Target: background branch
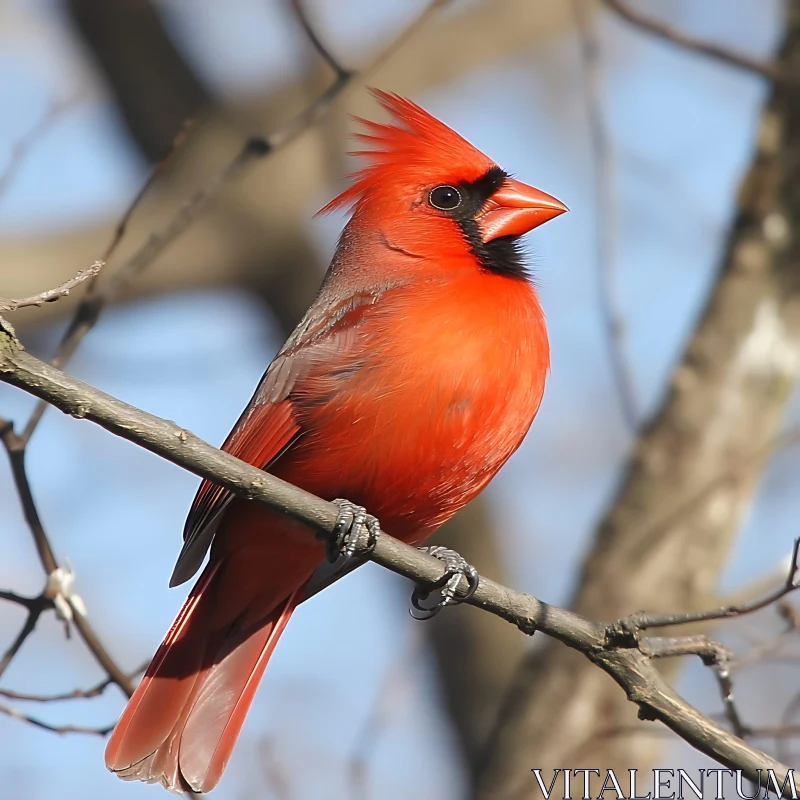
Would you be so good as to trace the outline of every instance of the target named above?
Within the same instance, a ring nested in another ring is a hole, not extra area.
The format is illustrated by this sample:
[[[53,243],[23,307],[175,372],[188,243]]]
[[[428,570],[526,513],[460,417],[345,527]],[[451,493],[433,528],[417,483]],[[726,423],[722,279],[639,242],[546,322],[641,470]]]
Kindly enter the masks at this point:
[[[603,116],[601,101],[601,62],[597,30],[593,28],[594,20],[588,11],[589,0],[572,0],[573,12],[577,23],[588,125],[593,158],[596,252],[599,292],[599,307],[605,331],[610,366],[623,420],[630,434],[635,435],[639,426],[639,406],[634,373],[625,351],[625,321],[617,299],[616,255],[614,245],[616,234],[616,206],[613,179],[613,155]]]
[[[666,41],[693,52],[710,57],[727,65],[753,73],[774,82],[789,80],[789,74],[778,65],[772,62],[760,60],[722,46],[693,37],[665,23],[658,21],[635,9],[625,0],[602,0],[606,7],[620,18],[634,26]]]
[[[112,657],[86,617],[86,610],[79,596],[61,589],[65,572],[59,565],[41,519],[34,499],[25,464],[27,439],[16,434],[11,423],[0,418],[0,436],[9,458],[14,479],[25,517],[46,578],[45,588],[40,596],[30,601],[27,618],[20,632],[0,662],[0,677],[18,652],[25,641],[32,633],[41,614],[48,609],[56,608],[67,624],[74,624],[90,652],[112,681],[129,697],[133,692],[133,686],[130,679]],[[65,573],[69,576],[71,589],[72,573]]]
[[[24,713],[18,709],[0,704],[0,713],[13,718],[50,732],[60,734],[68,734],[73,733],[106,737],[113,729],[114,725],[99,727],[94,727],[73,725],[69,724],[65,725],[56,725],[48,723],[37,718]]]

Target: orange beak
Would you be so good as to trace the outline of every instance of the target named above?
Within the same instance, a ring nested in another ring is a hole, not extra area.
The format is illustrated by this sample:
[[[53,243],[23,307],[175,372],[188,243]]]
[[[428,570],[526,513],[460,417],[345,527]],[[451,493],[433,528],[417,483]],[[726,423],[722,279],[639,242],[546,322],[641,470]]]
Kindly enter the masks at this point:
[[[477,218],[484,243],[505,236],[522,235],[567,211],[567,207],[555,198],[539,190],[511,178],[505,180],[501,188],[492,195],[484,211]]]

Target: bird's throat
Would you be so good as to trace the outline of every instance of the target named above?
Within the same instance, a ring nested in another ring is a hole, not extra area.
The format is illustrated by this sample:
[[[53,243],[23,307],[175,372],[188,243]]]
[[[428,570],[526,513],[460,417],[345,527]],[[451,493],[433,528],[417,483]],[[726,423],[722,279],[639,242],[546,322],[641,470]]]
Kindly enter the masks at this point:
[[[480,268],[499,275],[522,280],[530,280],[530,274],[525,265],[519,237],[515,236],[499,237],[488,242],[484,242],[476,219],[457,219],[462,234],[472,253],[477,260]]]

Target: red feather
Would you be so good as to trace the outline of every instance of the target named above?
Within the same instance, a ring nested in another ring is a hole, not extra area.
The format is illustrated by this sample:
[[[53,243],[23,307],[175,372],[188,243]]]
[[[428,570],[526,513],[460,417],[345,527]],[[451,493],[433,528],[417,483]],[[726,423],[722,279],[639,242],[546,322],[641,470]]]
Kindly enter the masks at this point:
[[[221,448],[249,464],[265,469],[287,447],[299,430],[299,426],[294,418],[291,403],[285,402],[264,404],[251,402]],[[187,580],[197,571],[209,546],[217,518],[234,497],[229,490],[205,479],[198,490],[187,518],[184,531],[184,544],[169,584],[174,587]]]
[[[221,631],[214,628],[214,600],[219,588],[213,585],[220,564],[212,562],[194,588],[136,690],[109,740],[106,750],[106,764],[124,779],[161,783],[170,790],[189,789],[196,792],[208,791],[216,785],[226,765],[269,659],[297,603],[298,590],[285,599],[254,632],[247,637],[235,630]],[[214,658],[215,652],[226,652],[223,658]]]

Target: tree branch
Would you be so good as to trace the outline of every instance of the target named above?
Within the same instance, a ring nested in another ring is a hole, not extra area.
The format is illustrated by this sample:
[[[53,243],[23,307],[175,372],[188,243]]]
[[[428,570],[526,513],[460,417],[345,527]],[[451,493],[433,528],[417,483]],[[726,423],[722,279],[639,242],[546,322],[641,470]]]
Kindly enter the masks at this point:
[[[96,261],[89,267],[82,270],[76,275],[56,287],[28,297],[15,299],[8,299],[0,298],[0,313],[6,312],[28,307],[37,307],[69,295],[70,291],[88,280],[97,276],[104,266],[104,261]]]
[[[599,304],[613,380],[623,420],[630,434],[636,435],[640,423],[639,403],[635,376],[625,348],[625,320],[618,301],[615,243],[616,207],[613,179],[613,155],[601,105],[601,65],[597,31],[592,28],[594,22],[586,6],[587,0],[572,0],[572,7],[578,29],[581,64],[594,174],[594,216],[595,244],[599,291]]]
[[[800,569],[798,562],[800,547],[800,538],[794,542],[790,563],[789,572],[783,584],[762,597],[736,605],[725,606],[694,613],[672,614],[649,614],[642,612],[632,615],[616,624],[627,633],[654,628],[724,619],[751,613],[762,609],[777,602],[798,588],[797,576]]]
[[[329,538],[334,533],[338,507],[216,449],[182,427],[135,408],[53,368],[25,352],[17,340],[0,323],[0,380],[33,394],[76,418],[89,420],[195,474],[211,480],[245,498],[255,500],[306,525],[320,537]],[[783,779],[789,768],[737,738],[683,700],[661,677],[646,649],[651,646],[647,639],[627,641],[624,646],[607,640],[606,627],[565,609],[552,606],[482,577],[476,592],[467,602],[507,620],[529,635],[538,630],[575,649],[613,678],[638,707],[642,719],[658,720],[703,753],[729,768],[741,769],[746,777],[757,779],[757,770],[772,769]],[[417,583],[432,585],[442,578],[446,569],[440,561],[385,534],[380,537],[370,553],[366,533],[357,544],[358,554]]]
[[[0,661],[0,677],[18,652],[27,637],[31,635],[40,616],[46,609],[55,608],[59,617],[65,621],[69,634],[69,623],[74,624],[90,652],[112,681],[129,697],[133,692],[133,686],[129,678],[109,654],[86,617],[86,610],[80,597],[72,592],[73,574],[60,567],[38,512],[26,470],[25,459],[27,439],[15,433],[11,423],[0,418],[0,438],[8,455],[15,484],[27,523],[46,577],[45,587],[40,595],[27,601],[10,592],[4,592],[0,597],[27,606],[28,616],[19,634]]]
[[[624,0],[602,0],[606,7],[623,20],[638,28],[690,51],[707,56],[728,65],[776,82],[789,80],[787,74],[774,62],[761,60],[716,44],[710,43],[686,34],[667,24],[653,19],[633,8]]]
[[[0,660],[0,677],[2,676],[19,651],[25,641],[33,632],[40,616],[47,609],[52,607],[52,603],[42,596],[27,600],[24,604],[28,610],[26,618],[19,632]],[[20,603],[21,597],[4,592],[1,599],[12,599],[15,603]]]
[[[13,718],[27,723],[53,733],[62,734],[76,733],[104,737],[108,735],[114,728],[114,724],[103,727],[92,727],[72,725],[55,725],[48,723],[26,714],[15,708],[0,704],[0,713]]]
[[[350,76],[350,71],[342,65],[339,61],[323,43],[315,28],[311,23],[302,0],[289,0],[289,5],[312,46],[323,60],[333,71],[338,81],[347,80]]]
[[[41,703],[58,702],[79,699],[90,699],[102,695],[108,687],[114,683],[112,677],[108,676],[87,690],[78,688],[65,692],[50,694],[37,694],[18,692],[6,689],[0,689],[0,696],[10,700]],[[127,676],[131,679],[144,672],[149,663],[148,659]]]

